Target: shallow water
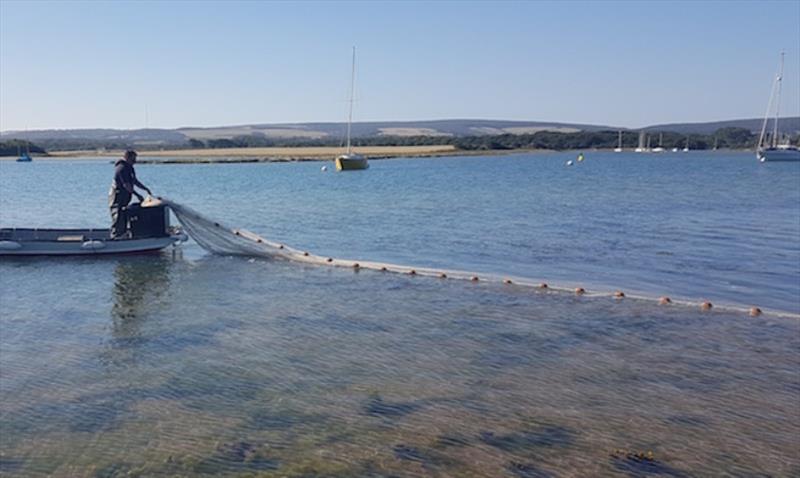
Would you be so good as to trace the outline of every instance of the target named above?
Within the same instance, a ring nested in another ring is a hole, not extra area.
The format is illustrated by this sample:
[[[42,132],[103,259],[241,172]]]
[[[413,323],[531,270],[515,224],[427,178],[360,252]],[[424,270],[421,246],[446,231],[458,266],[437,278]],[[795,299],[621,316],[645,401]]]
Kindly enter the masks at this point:
[[[141,257],[0,260],[0,476],[717,476],[797,476],[800,472],[800,324],[796,318],[655,306],[651,301],[578,296],[514,286],[305,266],[279,261],[208,255],[191,243],[181,252]],[[733,289],[764,298],[766,307],[796,312],[800,191],[796,166],[751,165],[743,156],[694,157],[681,158],[615,158],[563,169],[563,156],[376,161],[366,174],[321,174],[319,164],[142,166],[138,174],[146,184],[211,216],[323,254],[540,277],[554,282],[580,280],[657,292],[652,284],[693,297],[734,298]],[[40,163],[19,166],[0,162],[0,221],[5,226],[104,226],[107,217],[102,201],[110,165],[96,162]],[[722,178],[738,177],[735,187],[694,190],[715,171],[705,161],[716,162]],[[596,248],[610,237],[629,252],[566,247],[581,241]],[[665,201],[695,215],[662,212],[660,220],[645,211]],[[708,231],[735,218],[744,224],[721,233]],[[651,178],[649,187],[634,178],[665,175],[685,181]],[[753,204],[749,203],[759,184],[771,184]],[[634,453],[650,451],[655,461],[637,459]],[[738,278],[740,289],[726,287],[726,278]],[[710,257],[702,266],[693,262],[703,251]],[[582,237],[574,227],[590,224]],[[688,284],[702,288],[695,296]]]
[[[733,476],[789,476],[800,471],[798,448],[800,376],[800,324],[795,320],[700,312],[679,307],[655,307],[649,303],[536,292],[526,288],[309,267],[242,258],[206,256],[198,260],[167,256],[102,259],[4,261],[0,266],[2,297],[2,380],[0,384],[0,472],[17,476],[140,476],[274,474],[278,476],[464,476],[643,476],[705,476],[727,471]],[[655,463],[612,455],[616,449],[654,452]]]

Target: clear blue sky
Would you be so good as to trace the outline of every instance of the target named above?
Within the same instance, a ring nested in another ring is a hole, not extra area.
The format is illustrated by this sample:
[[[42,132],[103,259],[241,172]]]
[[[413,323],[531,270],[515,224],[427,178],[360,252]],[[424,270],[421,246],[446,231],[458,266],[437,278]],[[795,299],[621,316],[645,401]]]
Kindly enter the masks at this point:
[[[787,52],[782,111],[787,115],[800,115],[800,2],[796,0],[719,2],[357,2],[122,2],[18,1],[0,0],[0,130],[98,127],[121,128],[201,126],[284,122],[345,121],[352,45],[358,46],[355,121],[472,118],[559,121],[637,127],[655,123],[708,121],[763,116],[781,48]]]

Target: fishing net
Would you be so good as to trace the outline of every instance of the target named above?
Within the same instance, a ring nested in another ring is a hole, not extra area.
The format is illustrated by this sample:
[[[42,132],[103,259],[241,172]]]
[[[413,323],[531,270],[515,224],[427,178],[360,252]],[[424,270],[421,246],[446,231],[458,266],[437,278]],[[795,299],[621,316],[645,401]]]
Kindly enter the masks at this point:
[[[251,256],[287,260],[311,264],[353,268],[360,268],[418,275],[459,278],[477,280],[476,275],[461,271],[445,271],[437,269],[419,268],[387,263],[325,257],[291,247],[277,242],[271,241],[245,229],[232,228],[205,216],[187,206],[168,199],[147,199],[151,201],[158,201],[169,206],[185,230],[201,247],[214,254]]]
[[[545,283],[523,278],[481,274],[479,278],[476,273],[463,271],[413,267],[388,263],[327,257],[314,254],[266,239],[252,232],[242,229],[231,228],[201,214],[187,206],[168,199],[148,197],[144,204],[165,204],[172,210],[185,230],[201,247],[214,254],[251,256],[325,266],[342,267],[354,269],[367,269],[385,272],[477,281],[499,282],[554,291],[566,291],[593,296],[612,296],[618,299],[624,297],[651,301],[655,298],[642,295],[627,295],[618,291],[613,293],[599,291],[590,294],[580,287],[551,286]],[[740,306],[724,305],[722,310],[739,311],[747,310]],[[689,305],[693,305],[693,301],[685,300],[678,301],[667,299],[667,303]],[[796,313],[789,316],[797,317]]]

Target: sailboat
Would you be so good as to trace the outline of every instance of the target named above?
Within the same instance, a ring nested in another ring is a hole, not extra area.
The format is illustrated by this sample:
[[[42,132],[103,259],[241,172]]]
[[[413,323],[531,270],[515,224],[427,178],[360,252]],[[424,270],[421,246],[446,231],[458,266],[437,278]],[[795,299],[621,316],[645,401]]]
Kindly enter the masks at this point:
[[[26,149],[25,153],[21,153],[21,149],[19,145],[18,146],[18,156],[16,160],[18,162],[31,162],[32,160],[31,156],[30,155],[30,146],[29,148],[30,143],[26,140]]]
[[[761,162],[772,161],[800,161],[800,149],[796,146],[787,143],[778,145],[779,137],[778,123],[779,118],[781,86],[784,66],[784,52],[781,53],[779,72],[774,81],[772,90],[769,99],[767,109],[759,138],[756,154],[757,159]],[[772,133],[768,139],[766,131],[770,113],[773,103],[773,96],[775,99],[775,113]]]
[[[687,136],[685,145],[682,151],[685,152],[689,152],[689,137]]]
[[[663,143],[663,133],[660,133],[659,139],[659,143],[658,147],[652,149],[652,152],[657,153],[663,152],[665,151],[662,145]]]
[[[351,130],[354,95],[355,59],[355,47],[353,47],[352,59],[351,82],[349,105],[349,113],[347,127],[347,136],[346,153],[335,158],[336,171],[357,170],[367,169],[369,165],[366,157],[352,151],[351,142]]]
[[[614,149],[614,152],[621,152],[623,151],[622,146],[622,131],[620,130],[618,134],[618,144],[617,148]]]
[[[645,139],[646,135],[644,131],[640,131],[639,137],[638,146],[635,150],[635,152],[639,153],[640,152],[646,152],[650,148],[645,149]],[[648,141],[649,143],[649,139],[648,137]]]

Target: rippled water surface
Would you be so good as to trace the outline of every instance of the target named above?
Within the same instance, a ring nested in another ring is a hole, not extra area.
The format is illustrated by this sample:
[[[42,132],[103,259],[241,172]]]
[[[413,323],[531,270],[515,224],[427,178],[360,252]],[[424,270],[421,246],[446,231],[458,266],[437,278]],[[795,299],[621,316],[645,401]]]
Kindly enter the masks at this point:
[[[208,255],[191,243],[175,254],[113,258],[0,259],[0,475],[17,476],[717,476],[798,476],[800,469],[800,324],[794,317],[655,306],[651,301],[576,296],[502,284],[473,283]],[[233,225],[324,254],[498,273],[750,304],[791,312],[800,311],[800,168],[795,165],[757,165],[749,155],[635,157],[596,154],[569,170],[562,165],[569,155],[375,161],[367,173],[321,174],[318,163],[138,167],[140,178],[153,189]],[[0,222],[4,226],[102,226],[108,221],[104,201],[112,166],[103,162],[41,162],[24,165],[0,162]],[[652,450],[653,461],[635,457]]]

